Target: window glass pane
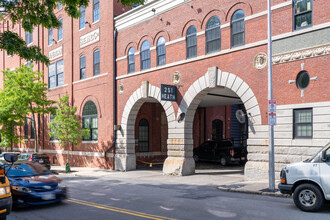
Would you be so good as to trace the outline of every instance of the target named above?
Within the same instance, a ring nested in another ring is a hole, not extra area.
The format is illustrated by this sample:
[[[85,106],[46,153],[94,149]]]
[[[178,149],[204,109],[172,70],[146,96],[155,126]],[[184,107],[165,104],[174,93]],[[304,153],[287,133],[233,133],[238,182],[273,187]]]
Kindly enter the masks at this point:
[[[51,76],[55,75],[56,73],[56,63],[49,65],[48,70],[48,75]]]
[[[93,22],[95,22],[99,20],[100,18],[99,4],[99,0],[93,0]]]
[[[158,46],[165,44],[165,38],[164,37],[160,37],[158,40],[157,45]]]
[[[98,118],[96,117],[92,117],[91,120],[91,128],[98,128]]]
[[[83,111],[83,116],[93,115],[97,115],[97,109],[95,104],[93,103],[95,102],[89,101],[85,104]]]
[[[90,125],[89,127],[89,120],[90,122],[89,118],[83,118],[83,128],[88,129],[89,129]]]
[[[218,17],[214,16],[212,17],[211,17],[207,23],[206,28],[207,29],[209,29],[220,26],[220,19]]]
[[[97,140],[98,138],[98,130],[97,129],[93,129],[91,130],[92,136],[92,140]]]
[[[56,87],[56,76],[53,76],[49,77],[49,88],[53,88]]]
[[[244,11],[240,10],[238,10],[233,14],[232,19],[232,21],[234,21],[245,17]]]
[[[58,30],[58,40],[62,40],[63,38],[63,20],[61,17],[59,20],[61,24],[61,25]]]
[[[99,75],[100,73],[100,50],[96,50],[94,53],[93,58],[94,63],[93,70],[93,74],[95,75]]]
[[[85,7],[83,6],[80,7],[80,12],[79,25],[79,29],[85,28]]]
[[[197,33],[197,30],[195,26],[190,26],[187,31],[187,35],[193,34]]]
[[[53,29],[51,28],[49,29],[48,30],[48,45],[52,45],[53,41]]]
[[[141,51],[147,50],[150,49],[150,45],[148,41],[144,41],[141,47]]]

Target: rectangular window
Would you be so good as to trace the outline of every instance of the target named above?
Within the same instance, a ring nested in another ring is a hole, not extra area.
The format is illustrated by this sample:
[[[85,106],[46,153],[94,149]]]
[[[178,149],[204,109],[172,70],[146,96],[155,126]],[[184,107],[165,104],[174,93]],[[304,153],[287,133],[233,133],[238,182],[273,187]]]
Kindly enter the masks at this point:
[[[132,73],[135,72],[135,56],[134,54],[130,54],[128,57],[128,73]]]
[[[100,50],[98,50],[94,52],[93,59],[93,75],[96,76],[94,75],[99,75],[100,73]]]
[[[312,109],[294,109],[293,112],[293,137],[296,138],[312,138],[313,130],[313,122],[312,118],[313,116]]]
[[[63,5],[61,4],[63,3],[58,3],[58,10],[61,10]]]
[[[58,30],[58,41],[62,40],[63,38],[63,18],[60,18],[59,20],[61,24],[61,25]]]
[[[24,138],[27,139],[28,139],[28,121],[29,120],[25,119],[24,128]]]
[[[93,22],[95,22],[99,20],[100,18],[100,13],[99,4],[100,6],[99,0],[93,0]]]
[[[80,57],[80,79],[85,79],[86,77],[86,59],[85,55],[84,55]]]
[[[79,29],[81,29],[85,28],[86,21],[85,18],[85,7],[83,6],[80,7],[80,12],[79,25]]]
[[[49,29],[48,30],[48,44],[49,46],[53,44],[53,29],[51,28]]]
[[[312,0],[294,0],[294,8],[293,6],[294,14],[294,30],[298,30],[299,29],[308,27],[312,25]]]
[[[190,58],[196,57],[197,55],[197,39],[196,34],[192,34],[194,35],[187,36],[187,59]]]
[[[243,45],[245,44],[245,23],[244,19],[241,19],[241,20],[233,22],[232,23],[232,47]]]
[[[141,51],[141,70],[149,69],[150,67],[150,50],[144,50],[146,51]]]
[[[62,86],[64,82],[63,76],[64,72],[64,69],[63,60],[61,60],[49,65],[48,70],[48,88],[52,88],[60,86]]]
[[[35,127],[34,121],[31,120],[30,128],[31,132],[30,139],[34,139],[35,137],[34,127]]]
[[[157,64],[158,66],[165,65],[166,63],[165,48],[165,44],[158,46],[157,49]]]
[[[27,45],[31,44],[33,41],[33,32],[30,32],[26,31],[25,34],[25,40]]]

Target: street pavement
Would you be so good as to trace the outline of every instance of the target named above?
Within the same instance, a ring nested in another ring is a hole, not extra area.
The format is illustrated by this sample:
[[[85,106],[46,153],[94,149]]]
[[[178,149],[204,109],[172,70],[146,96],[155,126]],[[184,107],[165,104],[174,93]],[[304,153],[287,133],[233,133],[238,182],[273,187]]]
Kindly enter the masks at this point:
[[[223,191],[219,190],[219,186],[234,186],[238,184],[246,184],[246,188],[257,185],[251,183],[247,184],[243,180],[243,169],[236,166],[218,169],[198,169],[195,175],[181,177],[173,176],[163,176],[161,170],[152,168],[125,172],[120,172],[89,168],[72,168],[72,173],[63,173],[64,167],[52,167],[57,172],[69,189],[69,198],[60,204],[15,209],[7,219],[22,219],[51,220],[59,219],[63,220],[84,219],[198,219],[275,219],[311,219],[315,220],[322,219],[329,219],[330,213],[330,205],[326,205],[319,213],[305,213],[296,208],[291,198],[279,197]],[[264,183],[260,182],[257,188],[268,187]]]

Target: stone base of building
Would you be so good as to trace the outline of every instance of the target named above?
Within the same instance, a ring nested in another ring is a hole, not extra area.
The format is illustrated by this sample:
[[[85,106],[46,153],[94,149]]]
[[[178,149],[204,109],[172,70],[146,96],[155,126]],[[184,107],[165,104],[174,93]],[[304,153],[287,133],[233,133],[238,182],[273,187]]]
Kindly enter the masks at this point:
[[[115,170],[121,171],[125,171],[134,170],[136,169],[136,155],[134,154],[116,154],[115,157]]]
[[[195,162],[193,158],[175,157],[168,157],[165,161],[163,168],[163,173],[164,175],[183,176],[190,175],[195,173]]]
[[[255,180],[268,179],[268,166],[269,166],[268,162],[263,162],[249,161],[245,164],[244,171],[244,179],[247,180]]]

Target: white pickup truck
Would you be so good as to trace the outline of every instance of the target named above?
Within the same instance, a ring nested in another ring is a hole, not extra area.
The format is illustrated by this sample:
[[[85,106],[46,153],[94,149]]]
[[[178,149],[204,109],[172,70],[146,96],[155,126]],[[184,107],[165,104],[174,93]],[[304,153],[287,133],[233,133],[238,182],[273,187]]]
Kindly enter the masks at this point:
[[[326,201],[330,201],[330,142],[324,148],[320,150],[317,154],[310,159],[303,162],[296,163],[288,165],[282,169],[280,176],[281,182],[278,186],[282,194],[293,194],[293,198],[295,205],[299,208],[304,211],[316,211],[320,209]]]

